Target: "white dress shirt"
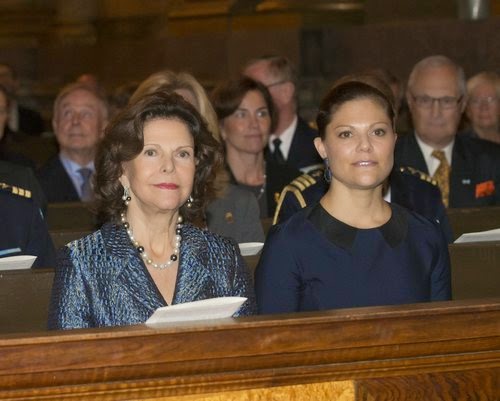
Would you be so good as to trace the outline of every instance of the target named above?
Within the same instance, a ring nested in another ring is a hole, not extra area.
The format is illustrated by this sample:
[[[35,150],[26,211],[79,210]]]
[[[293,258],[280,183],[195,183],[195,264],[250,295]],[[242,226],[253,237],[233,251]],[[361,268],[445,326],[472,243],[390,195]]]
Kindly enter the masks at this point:
[[[287,160],[294,134],[297,126],[298,119],[296,115],[291,125],[286,129],[278,136],[274,134],[270,135],[268,143],[269,150],[273,153],[274,151],[274,147],[273,140],[277,138],[281,140],[280,148],[281,152],[286,160]]]

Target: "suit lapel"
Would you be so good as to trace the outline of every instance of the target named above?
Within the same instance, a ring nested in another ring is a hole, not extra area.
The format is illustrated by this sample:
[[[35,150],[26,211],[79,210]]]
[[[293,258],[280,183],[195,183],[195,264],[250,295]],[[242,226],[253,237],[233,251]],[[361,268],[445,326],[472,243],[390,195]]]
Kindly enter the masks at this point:
[[[115,270],[115,283],[119,288],[119,292],[123,294],[125,298],[130,298],[135,302],[129,302],[128,305],[140,305],[146,309],[150,314],[159,307],[167,305],[164,300],[146,269],[137,251],[132,245],[124,228],[120,226],[108,223],[104,225],[101,230],[103,234],[103,239],[108,252],[113,259],[110,264]]]
[[[460,204],[473,206],[476,203],[475,198],[474,189],[475,183],[473,179],[473,161],[468,160],[464,147],[464,145],[457,135],[453,148],[452,157],[450,184],[450,207],[458,207],[456,204],[457,200],[460,200]]]
[[[409,192],[405,185],[402,174],[399,173],[398,170],[393,169],[389,177],[391,203],[396,203],[407,208],[411,208],[409,200]]]
[[[55,170],[57,178],[53,183],[54,185],[53,189],[55,193],[60,193],[65,199],[65,201],[79,201],[80,199],[77,191],[73,184],[72,180],[70,178],[58,156],[56,156],[55,165]]]
[[[180,253],[180,262],[173,301],[174,304],[189,302],[196,300],[211,298],[216,296],[216,289],[210,274],[210,269],[215,267],[210,264],[210,256],[213,251],[207,246],[207,242],[203,235],[200,234],[197,229],[189,225],[184,225],[182,232],[182,237]]]
[[[287,163],[290,165],[296,165],[299,161],[301,156],[299,152],[302,147],[300,143],[301,139],[300,130],[300,118],[297,122],[297,125],[293,135],[292,140],[290,147],[289,152],[287,159]]]
[[[405,157],[408,158],[408,162],[405,166],[410,166],[415,168],[427,174],[429,174],[428,168],[426,164],[425,159],[421,150],[417,142],[414,133],[408,139],[408,152],[405,153]]]

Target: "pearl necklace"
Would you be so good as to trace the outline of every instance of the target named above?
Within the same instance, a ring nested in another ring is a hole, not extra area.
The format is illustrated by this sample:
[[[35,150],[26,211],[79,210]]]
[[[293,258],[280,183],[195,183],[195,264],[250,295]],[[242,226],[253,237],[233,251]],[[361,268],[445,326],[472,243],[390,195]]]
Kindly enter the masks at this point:
[[[144,247],[139,244],[134,238],[132,229],[127,221],[126,221],[124,212],[121,215],[121,221],[126,230],[132,244],[137,250],[141,256],[145,263],[157,269],[163,269],[171,266],[178,258],[180,247],[181,240],[182,218],[181,216],[178,217],[178,221],[176,227],[175,245],[173,252],[170,256],[170,259],[166,263],[160,264],[154,263],[149,257],[146,252]]]

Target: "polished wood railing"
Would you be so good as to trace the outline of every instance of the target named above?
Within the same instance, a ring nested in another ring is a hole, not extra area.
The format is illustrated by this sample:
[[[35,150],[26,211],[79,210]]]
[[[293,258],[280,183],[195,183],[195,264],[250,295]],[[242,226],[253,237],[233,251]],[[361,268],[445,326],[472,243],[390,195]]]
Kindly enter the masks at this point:
[[[500,299],[477,301],[460,301],[402,306],[347,309],[336,311],[230,319],[167,325],[162,328],[150,328],[143,325],[109,329],[79,330],[0,337],[0,399],[5,400],[205,400],[343,400],[498,400],[500,372]]]

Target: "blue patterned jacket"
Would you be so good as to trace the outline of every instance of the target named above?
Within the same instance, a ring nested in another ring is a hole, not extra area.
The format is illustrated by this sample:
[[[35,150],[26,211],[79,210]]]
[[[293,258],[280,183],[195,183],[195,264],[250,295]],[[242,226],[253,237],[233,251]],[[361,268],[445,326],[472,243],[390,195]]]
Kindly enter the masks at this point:
[[[48,325],[49,329],[65,329],[143,324],[157,308],[167,305],[149,274],[138,252],[132,245],[124,228],[120,225],[107,223],[99,230],[85,237],[70,243],[59,252],[50,305]],[[173,300],[173,304],[226,296],[243,296],[249,298],[234,316],[255,314],[256,308],[254,290],[250,274],[236,246],[228,239],[197,228],[186,223],[182,229],[182,239],[180,251],[180,261]]]

